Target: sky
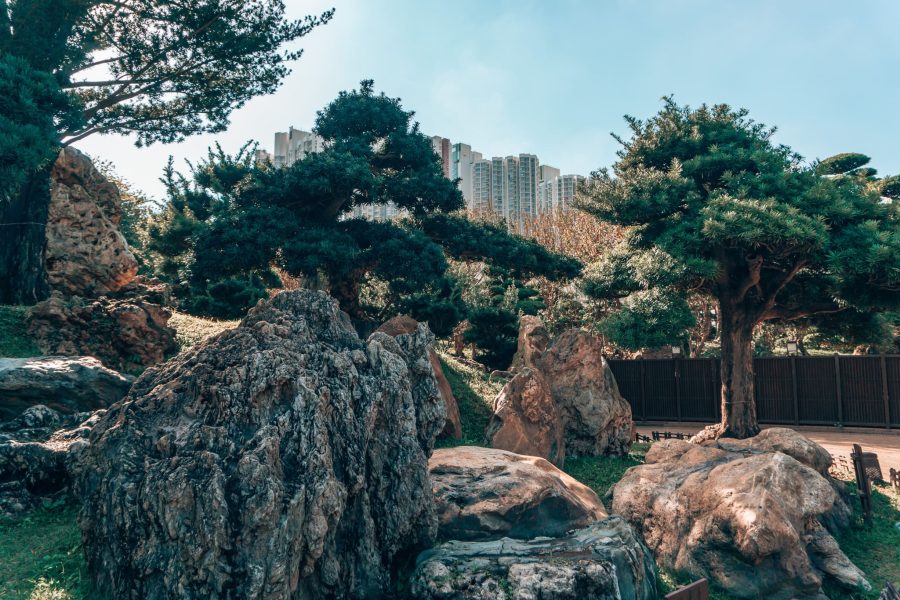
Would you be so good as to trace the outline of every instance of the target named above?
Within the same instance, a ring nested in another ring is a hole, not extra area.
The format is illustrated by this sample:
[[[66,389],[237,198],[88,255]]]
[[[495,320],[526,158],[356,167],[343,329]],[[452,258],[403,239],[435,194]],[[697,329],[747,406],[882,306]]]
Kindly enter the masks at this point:
[[[119,174],[153,198],[165,197],[159,178],[170,154],[180,166],[185,159],[198,159],[215,141],[231,152],[252,138],[271,151],[275,131],[312,128],[316,113],[342,90],[355,88],[362,79],[375,79],[375,89],[401,99],[405,109],[414,111],[423,132],[467,143],[486,156],[532,153],[566,173],[585,174],[615,162],[618,145],[609,133],[627,134],[623,114],[645,119],[659,110],[661,96],[672,94],[681,104],[722,103],[749,109],[752,119],[778,127],[777,139],[810,160],[848,151],[867,153],[881,174],[900,174],[900,1],[862,0],[852,3],[829,0],[547,0],[452,0],[285,0],[292,18],[336,8],[334,20],[298,41],[304,52],[281,87],[233,112],[227,132],[192,137],[183,143],[136,148],[128,136],[93,136],[75,145],[96,158],[112,161]]]

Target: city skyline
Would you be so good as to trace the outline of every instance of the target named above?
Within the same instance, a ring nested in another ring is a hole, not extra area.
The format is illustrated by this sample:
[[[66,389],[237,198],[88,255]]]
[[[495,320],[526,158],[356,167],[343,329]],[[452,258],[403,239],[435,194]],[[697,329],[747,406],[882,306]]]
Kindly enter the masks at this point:
[[[272,94],[255,98],[233,113],[228,131],[192,137],[182,143],[136,148],[128,137],[94,135],[75,146],[98,158],[113,161],[119,174],[159,200],[165,196],[159,178],[170,154],[178,168],[185,168],[184,159],[197,160],[216,142],[232,153],[250,138],[269,144],[268,132],[282,129],[290,118],[302,129],[311,129],[317,112],[342,91],[355,88],[362,79],[375,79],[375,89],[402,100],[404,108],[414,111],[423,131],[438,132],[466,141],[487,156],[505,156],[509,152],[531,152],[569,172],[586,174],[615,162],[618,145],[609,133],[629,135],[623,114],[645,119],[660,110],[660,98],[671,93],[680,104],[725,103],[749,109],[751,118],[777,128],[776,142],[788,144],[809,161],[852,150],[872,156],[872,166],[885,174],[900,172],[900,118],[893,104],[900,93],[900,80],[888,75],[900,70],[900,40],[891,25],[900,19],[900,3],[873,0],[847,18],[844,5],[831,2],[761,0],[750,5],[698,0],[590,3],[571,0],[555,3],[497,1],[488,5],[467,1],[447,5],[396,0],[370,4],[357,0],[288,1],[288,12],[297,17],[336,6],[335,19],[302,40],[303,57],[291,65],[293,72]],[[366,39],[365,53],[346,41]]]

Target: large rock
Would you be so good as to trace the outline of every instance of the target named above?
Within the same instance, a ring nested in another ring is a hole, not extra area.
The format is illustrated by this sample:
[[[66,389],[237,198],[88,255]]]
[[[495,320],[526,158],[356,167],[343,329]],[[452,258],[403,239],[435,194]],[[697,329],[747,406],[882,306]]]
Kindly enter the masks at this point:
[[[507,451],[477,447],[465,446],[436,450],[428,462],[439,522],[439,539],[481,540],[505,537],[528,539],[540,536],[561,536],[572,530],[587,526],[608,515],[595,492],[541,458],[518,455]]]
[[[399,561],[432,543],[438,527],[426,460],[446,418],[426,351],[433,339],[425,326],[395,338],[377,331],[366,342],[359,339],[348,318],[326,294],[299,290],[280,294],[252,309],[238,327],[215,336],[141,376],[123,401],[114,405],[95,428],[76,483],[83,507],[80,519],[88,565],[100,588],[116,598],[158,600],[169,598],[266,599],[377,598],[392,590],[391,573]]]
[[[565,456],[623,455],[628,452],[632,439],[632,416],[630,405],[621,395],[608,364],[602,356],[602,344],[596,336],[574,328],[559,335],[547,349],[533,356],[534,365],[524,368],[509,381],[495,400],[491,419],[485,433],[491,446],[525,454],[540,456],[562,466]]]
[[[74,295],[91,297],[118,290],[134,279],[138,269],[138,264],[119,228],[121,220],[121,201],[118,187],[98,172],[88,157],[71,146],[61,151],[51,171],[51,195],[46,232],[47,242],[45,256],[48,281],[51,287],[67,296]]]
[[[440,394],[444,402],[447,417],[444,429],[441,433],[441,437],[459,439],[463,436],[458,405],[449,382],[443,372],[439,357],[433,348],[429,347],[428,352],[429,358]],[[393,318],[381,325],[377,330],[394,337],[415,332],[420,324],[410,316],[402,315]]]
[[[33,358],[0,358],[0,421],[10,420],[18,416],[29,407],[40,404],[62,413],[76,413],[105,408],[124,397],[134,379],[104,367],[100,361],[92,357],[45,356]]]
[[[71,476],[79,454],[87,445],[87,438],[91,428],[104,411],[63,415],[42,404],[29,407],[14,420],[0,423],[0,516],[17,516],[40,505],[44,501],[68,492],[71,482]]]
[[[520,319],[516,353],[513,358],[511,368],[517,370],[527,367],[534,367],[537,361],[550,345],[550,335],[543,322],[539,317],[524,314]]]
[[[28,331],[44,354],[89,355],[99,359],[108,367],[122,372],[135,373],[162,361],[176,350],[176,331],[167,325],[172,313],[161,304],[165,299],[165,290],[158,286],[146,286],[133,284],[115,293],[96,299],[88,299],[79,297],[65,298],[56,291],[49,299],[32,306],[26,314]]]
[[[485,433],[492,447],[507,450],[514,453],[542,457],[557,465],[562,466],[565,458],[565,424],[560,414],[559,408],[542,373],[538,370],[526,367],[507,383],[493,402],[492,415]]]
[[[823,580],[830,579],[850,590],[869,586],[862,572],[843,554],[832,535],[847,526],[852,513],[837,484],[822,474],[822,458],[828,454],[792,430],[778,429],[744,441],[724,440],[700,445],[672,439],[654,444],[646,456],[646,464],[630,469],[613,489],[613,511],[627,519],[642,535],[661,566],[699,578],[705,577],[719,584],[734,598],[812,599],[821,597]]]
[[[452,541],[420,554],[412,580],[411,591],[414,598],[425,600],[464,600],[471,599],[494,600],[536,600],[543,599],[566,600],[650,600],[656,598],[656,574],[652,556],[626,522],[615,515],[563,538],[537,538],[530,541],[515,540],[507,538],[493,541],[469,542]]]

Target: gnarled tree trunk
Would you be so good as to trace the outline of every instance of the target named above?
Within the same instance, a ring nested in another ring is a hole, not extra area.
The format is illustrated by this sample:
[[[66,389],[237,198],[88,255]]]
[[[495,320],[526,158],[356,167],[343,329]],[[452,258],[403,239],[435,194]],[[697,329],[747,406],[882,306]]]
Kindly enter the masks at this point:
[[[8,199],[0,199],[0,304],[33,304],[49,296],[49,288],[46,277],[44,258],[46,243],[46,227],[50,202],[50,172],[53,164],[51,160],[47,166],[32,174],[19,191]]]
[[[721,344],[721,404],[722,420],[718,428],[716,437],[726,437],[745,438],[755,436],[760,431],[757,419],[754,389],[753,358],[752,353],[752,337],[756,319],[738,306],[724,300],[721,304],[719,321]]]

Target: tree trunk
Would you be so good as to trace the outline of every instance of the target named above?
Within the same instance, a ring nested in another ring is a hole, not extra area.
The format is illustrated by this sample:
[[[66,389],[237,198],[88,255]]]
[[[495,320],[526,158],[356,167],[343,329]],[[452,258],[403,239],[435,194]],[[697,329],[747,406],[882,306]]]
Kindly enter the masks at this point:
[[[721,303],[719,324],[721,331],[721,403],[722,421],[719,426],[716,437],[748,438],[759,433],[755,403],[752,346],[752,338],[755,320],[744,311],[726,302]]]
[[[6,201],[0,200],[0,304],[33,304],[49,296],[49,288],[46,277],[44,254],[46,243],[46,227],[50,202],[50,174],[53,164],[52,160],[49,165],[32,174],[20,190]]]

